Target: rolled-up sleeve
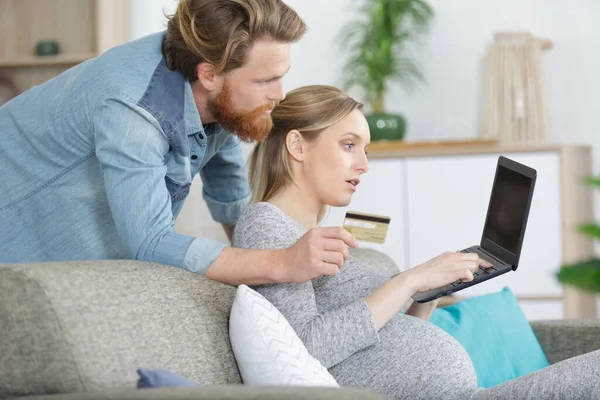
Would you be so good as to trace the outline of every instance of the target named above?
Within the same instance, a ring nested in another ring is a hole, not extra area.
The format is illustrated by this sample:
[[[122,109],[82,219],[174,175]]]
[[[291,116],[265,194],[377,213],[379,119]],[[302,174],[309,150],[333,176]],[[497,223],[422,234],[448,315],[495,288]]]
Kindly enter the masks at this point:
[[[213,219],[218,222],[232,225],[236,223],[244,208],[250,201],[250,190],[244,156],[239,139],[235,136],[231,135],[212,158],[205,164],[200,173],[203,183],[203,197],[205,201]]]
[[[156,121],[143,110],[125,99],[115,99],[106,101],[97,108],[93,118],[96,153],[102,173],[112,216],[118,233],[132,259],[155,262],[180,267],[203,274],[211,263],[215,261],[225,245],[218,241],[207,238],[197,238],[175,232],[171,198],[165,183],[167,168],[164,160],[169,148]]]

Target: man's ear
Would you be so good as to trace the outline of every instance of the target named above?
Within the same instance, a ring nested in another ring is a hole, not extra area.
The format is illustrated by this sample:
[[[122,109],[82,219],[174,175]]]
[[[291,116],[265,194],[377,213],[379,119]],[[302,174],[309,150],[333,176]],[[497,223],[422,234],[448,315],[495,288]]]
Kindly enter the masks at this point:
[[[203,62],[198,64],[196,72],[197,72],[198,80],[206,90],[210,91],[214,91],[220,89],[222,82],[220,74],[217,74],[213,65],[207,62]]]
[[[296,130],[292,130],[286,134],[286,147],[288,152],[292,158],[299,162],[305,161],[306,157],[307,143],[300,132]]]

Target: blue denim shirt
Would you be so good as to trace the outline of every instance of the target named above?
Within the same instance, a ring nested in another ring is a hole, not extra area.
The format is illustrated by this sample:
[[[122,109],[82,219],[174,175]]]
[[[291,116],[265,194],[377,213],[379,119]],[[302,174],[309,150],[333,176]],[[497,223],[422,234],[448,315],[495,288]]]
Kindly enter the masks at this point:
[[[239,140],[217,124],[202,125],[190,86],[178,71],[168,70],[160,48],[165,33],[159,33],[112,49],[96,58],[85,62],[38,86],[32,88],[0,108],[0,262],[27,262],[60,260],[131,259],[159,262],[201,273],[216,259],[225,245],[212,239],[192,237],[175,232],[174,223],[188,193],[193,177],[199,172],[203,182],[203,195],[214,221],[234,225],[249,199],[250,193],[244,159]]]

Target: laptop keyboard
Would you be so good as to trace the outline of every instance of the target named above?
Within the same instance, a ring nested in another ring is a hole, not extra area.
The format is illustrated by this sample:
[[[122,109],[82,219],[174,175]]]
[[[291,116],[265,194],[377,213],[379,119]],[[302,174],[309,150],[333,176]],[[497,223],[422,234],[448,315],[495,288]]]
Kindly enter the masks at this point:
[[[490,264],[492,266],[489,268],[485,268],[479,267],[477,271],[473,274],[474,278],[474,280],[478,277],[483,275],[487,275],[491,274],[496,271],[493,261],[489,260],[489,258],[485,257],[479,253],[475,253],[482,259]],[[455,287],[465,283],[467,283],[460,280],[451,283],[452,286]],[[472,253],[466,250],[463,250],[462,253]]]

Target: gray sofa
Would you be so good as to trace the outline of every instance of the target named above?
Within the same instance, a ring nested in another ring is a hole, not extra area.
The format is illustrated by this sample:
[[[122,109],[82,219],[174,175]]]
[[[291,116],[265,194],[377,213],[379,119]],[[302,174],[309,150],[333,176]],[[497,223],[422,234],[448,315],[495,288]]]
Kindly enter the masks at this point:
[[[152,399],[156,398],[189,399],[298,399],[303,398],[326,399],[379,399],[384,397],[370,391],[346,388],[263,388],[243,386],[228,338],[228,317],[235,291],[234,287],[218,283],[180,269],[156,264],[131,261],[90,261],[0,265],[0,398],[25,397],[29,399]],[[554,362],[600,348],[600,320],[590,320],[534,322],[532,326],[550,361]],[[202,385],[198,388],[164,389],[136,389],[137,368],[155,368],[168,369]],[[391,274],[396,267],[386,256],[370,250],[352,251],[355,256]]]

